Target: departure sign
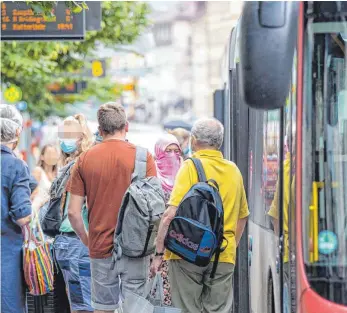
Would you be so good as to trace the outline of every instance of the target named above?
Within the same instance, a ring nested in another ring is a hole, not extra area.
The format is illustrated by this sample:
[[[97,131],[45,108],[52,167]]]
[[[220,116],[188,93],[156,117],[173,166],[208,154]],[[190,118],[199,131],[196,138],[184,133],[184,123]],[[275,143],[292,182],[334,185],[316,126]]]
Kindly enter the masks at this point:
[[[73,14],[70,9],[65,6],[64,2],[57,2],[57,5],[53,12],[55,16],[52,18],[47,19],[41,15],[37,15],[25,2],[9,2],[1,2],[1,40],[83,40],[85,31],[85,11],[77,14]]]

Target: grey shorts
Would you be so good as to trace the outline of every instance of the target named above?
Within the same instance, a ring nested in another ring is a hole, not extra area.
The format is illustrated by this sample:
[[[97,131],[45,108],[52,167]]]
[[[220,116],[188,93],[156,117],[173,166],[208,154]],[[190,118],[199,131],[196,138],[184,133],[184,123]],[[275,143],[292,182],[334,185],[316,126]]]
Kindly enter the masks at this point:
[[[126,291],[130,291],[140,295],[143,295],[149,272],[150,258],[149,256],[144,258],[130,258],[123,255],[120,260],[117,260],[113,269],[112,269],[112,257],[104,259],[91,259],[91,272],[92,276],[91,285],[91,298],[92,307],[96,310],[114,311],[119,308],[123,300],[123,295],[126,294]]]

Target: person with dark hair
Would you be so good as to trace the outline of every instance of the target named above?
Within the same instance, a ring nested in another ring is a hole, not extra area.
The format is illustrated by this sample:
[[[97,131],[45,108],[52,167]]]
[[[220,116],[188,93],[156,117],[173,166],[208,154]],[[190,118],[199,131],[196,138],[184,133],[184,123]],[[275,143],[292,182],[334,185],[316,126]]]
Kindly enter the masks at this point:
[[[57,166],[59,158],[59,154],[57,148],[52,145],[45,145],[41,151],[37,166],[33,172],[33,176],[38,183],[38,185],[36,189],[33,193],[31,197],[32,201],[32,207],[34,211],[39,210],[49,199],[49,193],[51,185],[57,174]]]
[[[101,106],[98,111],[99,134],[103,139],[101,143],[95,145],[86,152],[80,156],[72,172],[71,181],[67,189],[71,194],[68,212],[69,219],[73,228],[85,245],[89,247],[91,270],[91,303],[96,312],[113,312],[118,309],[122,299],[121,291],[130,291],[143,296],[149,270],[150,257],[132,258],[122,255],[112,268],[113,263],[112,252],[114,245],[113,240],[119,212],[124,195],[131,183],[131,178],[134,170],[135,162],[136,147],[125,139],[129,126],[124,109],[120,104],[108,103]],[[152,156],[147,152],[146,177],[156,176],[156,167]],[[85,229],[81,214],[81,209],[85,198],[87,199],[89,230]]]

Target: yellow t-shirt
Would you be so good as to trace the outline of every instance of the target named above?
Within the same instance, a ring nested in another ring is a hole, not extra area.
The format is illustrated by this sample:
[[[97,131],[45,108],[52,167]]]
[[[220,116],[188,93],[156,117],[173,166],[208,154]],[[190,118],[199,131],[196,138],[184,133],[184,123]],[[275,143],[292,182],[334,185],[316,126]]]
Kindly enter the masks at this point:
[[[219,262],[230,263],[235,264],[236,254],[236,242],[235,237],[238,220],[247,217],[249,213],[245,190],[241,173],[234,163],[223,158],[222,152],[214,150],[201,150],[193,155],[194,158],[199,158],[202,162],[207,179],[214,179],[218,184],[221,197],[223,202],[224,214],[224,236],[228,241],[228,245],[225,250],[220,255]],[[183,164],[177,175],[174,187],[169,201],[169,205],[177,207],[191,187],[198,182],[198,178],[196,170],[191,160],[186,160]],[[166,260],[175,259],[180,259],[179,257],[167,250],[165,257]]]
[[[289,220],[288,219],[290,196],[290,192],[292,192],[292,197],[294,196],[295,176],[293,179],[292,185],[290,188],[291,164],[290,153],[287,153],[285,159],[283,163],[283,219],[284,244],[284,252],[283,261],[286,263],[289,259],[289,247],[288,228],[288,224]],[[276,189],[273,201],[269,210],[268,215],[275,219],[275,222],[278,223],[279,222],[278,199],[279,196],[278,193],[279,192],[278,187],[279,185],[277,181]],[[292,203],[293,206],[293,200]]]

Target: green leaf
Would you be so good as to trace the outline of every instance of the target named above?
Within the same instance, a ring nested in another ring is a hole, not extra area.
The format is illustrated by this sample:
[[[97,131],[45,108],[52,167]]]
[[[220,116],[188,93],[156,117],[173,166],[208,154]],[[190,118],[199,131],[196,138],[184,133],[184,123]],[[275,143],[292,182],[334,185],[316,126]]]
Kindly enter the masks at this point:
[[[36,14],[42,14],[44,11],[43,7],[38,4],[31,4],[31,8],[33,9]]]
[[[72,10],[73,13],[77,14],[82,12],[83,10],[83,9],[80,5],[76,4],[74,8]]]
[[[88,5],[84,2],[81,3],[83,4],[81,4],[83,8],[83,9],[88,10],[89,10],[89,9]]]

